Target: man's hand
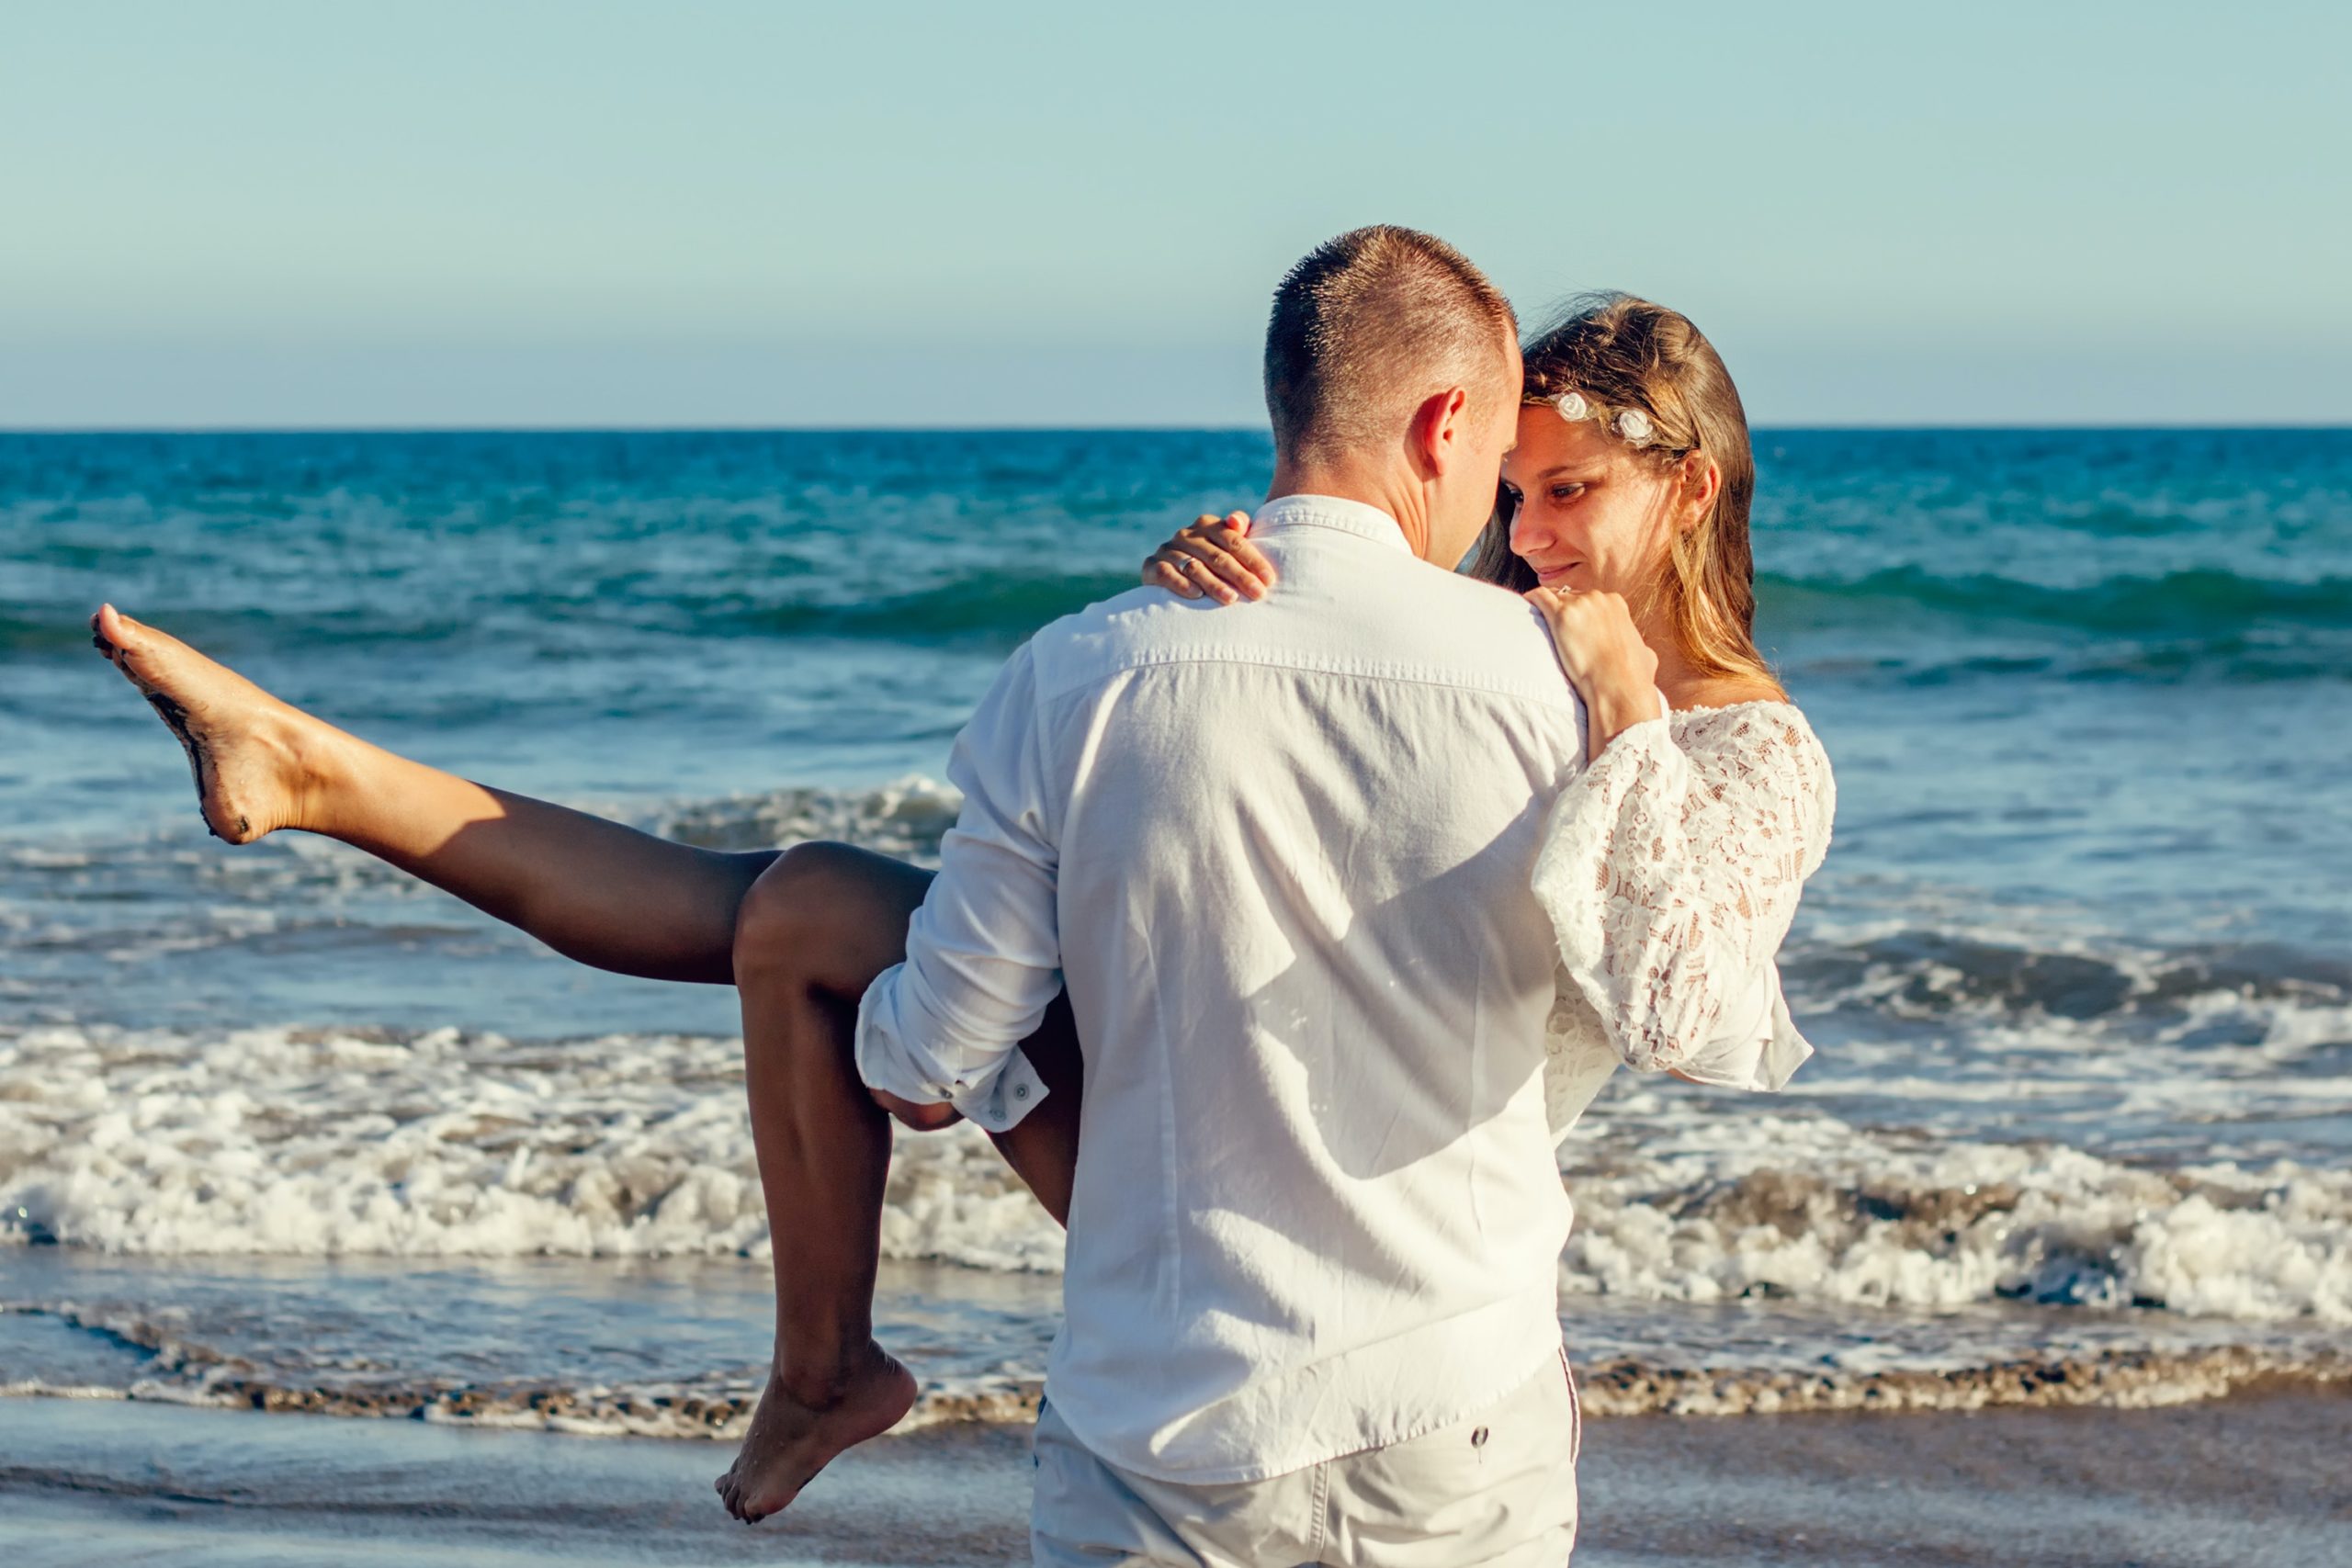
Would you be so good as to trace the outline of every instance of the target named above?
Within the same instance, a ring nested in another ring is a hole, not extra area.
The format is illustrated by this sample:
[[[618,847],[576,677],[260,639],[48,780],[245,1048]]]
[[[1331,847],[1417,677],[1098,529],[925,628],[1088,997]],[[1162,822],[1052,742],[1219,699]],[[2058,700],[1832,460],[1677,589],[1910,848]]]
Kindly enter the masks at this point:
[[[962,1119],[962,1115],[952,1104],[912,1102],[877,1089],[869,1089],[871,1099],[902,1125],[920,1132],[940,1130]]]

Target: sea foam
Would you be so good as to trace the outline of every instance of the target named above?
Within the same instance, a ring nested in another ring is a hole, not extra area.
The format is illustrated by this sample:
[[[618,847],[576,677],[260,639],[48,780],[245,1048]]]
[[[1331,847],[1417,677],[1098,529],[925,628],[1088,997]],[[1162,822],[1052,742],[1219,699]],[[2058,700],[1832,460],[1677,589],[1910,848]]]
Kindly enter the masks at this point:
[[[766,1224],[742,1097],[740,1042],[726,1038],[628,1034],[530,1043],[444,1029],[416,1032],[262,1028],[209,1035],[51,1027],[0,1039],[0,1231],[18,1238],[147,1254],[634,1257],[765,1253]],[[1059,1235],[974,1131],[903,1139],[884,1236],[890,1252],[997,1269],[1057,1268]]]
[[[739,1042],[718,1036],[624,1034],[532,1042],[458,1032],[271,1028],[202,1033],[54,1026],[0,1036],[0,1235],[144,1254],[645,1257],[765,1254],[767,1227],[743,1104]],[[2256,1322],[2352,1323],[2352,1174],[2291,1163],[2157,1166],[2110,1159],[2058,1145],[1928,1139],[1863,1131],[1804,1103],[1724,1105],[1632,1083],[1603,1104],[1562,1156],[1578,1219],[1560,1268],[1565,1292],[1692,1303],[1763,1299],[1943,1309],[2008,1298],[2058,1307],[2152,1307]],[[976,1131],[962,1125],[939,1135],[900,1135],[882,1234],[886,1254],[998,1270],[1057,1270],[1061,1236]]]

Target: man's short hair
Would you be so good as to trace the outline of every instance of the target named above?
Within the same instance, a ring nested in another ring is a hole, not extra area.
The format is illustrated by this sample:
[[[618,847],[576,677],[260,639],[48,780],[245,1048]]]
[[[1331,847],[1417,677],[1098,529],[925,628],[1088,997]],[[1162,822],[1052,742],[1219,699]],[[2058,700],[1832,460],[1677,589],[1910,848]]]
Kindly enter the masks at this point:
[[[1383,448],[1395,441],[1423,400],[1454,386],[1516,396],[1519,389],[1506,387],[1504,343],[1517,335],[1516,319],[1508,301],[1459,251],[1431,235],[1393,225],[1374,225],[1340,235],[1317,248],[1290,269],[1276,290],[1264,348],[1265,393],[1278,451],[1289,457],[1326,457],[1344,452]]]

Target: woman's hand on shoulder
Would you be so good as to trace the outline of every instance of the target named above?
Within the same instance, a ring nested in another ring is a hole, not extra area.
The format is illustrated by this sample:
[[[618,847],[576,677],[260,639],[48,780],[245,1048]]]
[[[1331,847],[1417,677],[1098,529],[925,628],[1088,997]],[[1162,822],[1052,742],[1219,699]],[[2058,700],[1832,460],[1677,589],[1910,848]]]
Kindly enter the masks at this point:
[[[1621,684],[1645,691],[1655,690],[1659,660],[1637,630],[1627,602],[1617,593],[1602,592],[1568,592],[1539,587],[1525,594],[1549,624],[1564,666],[1571,681],[1589,701],[1591,685]]]
[[[1562,664],[1587,708],[1589,756],[1597,758],[1611,739],[1634,724],[1659,716],[1657,685],[1658,658],[1638,631],[1625,599],[1607,592],[1566,592],[1539,586],[1525,594],[1550,626]]]
[[[1212,597],[1226,605],[1242,599],[1261,600],[1278,578],[1272,564],[1246,538],[1250,516],[1237,511],[1223,519],[1206,513],[1179,532],[1145,561],[1141,579],[1146,585],[1160,587],[1186,598]]]

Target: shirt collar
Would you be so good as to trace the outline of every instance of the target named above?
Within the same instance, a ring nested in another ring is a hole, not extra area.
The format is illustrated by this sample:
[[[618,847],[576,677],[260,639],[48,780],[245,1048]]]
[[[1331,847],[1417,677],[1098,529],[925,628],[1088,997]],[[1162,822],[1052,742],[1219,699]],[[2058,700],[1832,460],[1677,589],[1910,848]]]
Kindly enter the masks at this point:
[[[1322,527],[1342,532],[1411,553],[1411,548],[1396,519],[1374,505],[1344,498],[1317,494],[1289,494],[1268,501],[1254,513],[1250,527],[1251,536],[1292,527]]]

